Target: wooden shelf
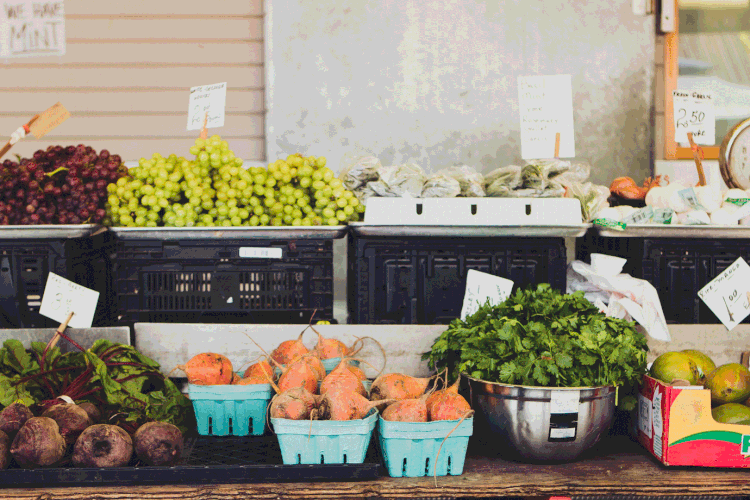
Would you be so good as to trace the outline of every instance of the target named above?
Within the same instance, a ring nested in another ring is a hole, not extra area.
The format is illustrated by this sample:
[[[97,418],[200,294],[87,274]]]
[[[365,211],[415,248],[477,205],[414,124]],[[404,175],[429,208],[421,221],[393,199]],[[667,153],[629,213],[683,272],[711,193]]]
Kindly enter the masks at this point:
[[[602,496],[613,495],[661,496],[735,496],[750,495],[750,483],[747,469],[674,468],[661,465],[639,445],[622,436],[605,440],[596,450],[574,463],[556,464],[526,464],[495,457],[473,444],[462,476],[437,477],[437,489],[433,478],[392,478],[385,476],[375,481],[261,484],[220,484],[140,486],[106,486],[57,489],[0,489],[0,498],[60,500],[98,500],[131,498],[168,500],[270,498],[303,499],[397,498],[496,497]]]

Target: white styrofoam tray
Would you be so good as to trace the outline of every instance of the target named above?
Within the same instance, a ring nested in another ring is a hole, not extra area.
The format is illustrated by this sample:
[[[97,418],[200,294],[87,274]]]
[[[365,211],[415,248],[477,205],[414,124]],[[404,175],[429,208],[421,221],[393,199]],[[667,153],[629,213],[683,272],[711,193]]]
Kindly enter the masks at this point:
[[[569,198],[399,198],[372,197],[367,200],[364,223],[376,225],[461,226],[521,226],[538,225],[542,226],[559,225],[568,226],[582,224],[580,200]]]

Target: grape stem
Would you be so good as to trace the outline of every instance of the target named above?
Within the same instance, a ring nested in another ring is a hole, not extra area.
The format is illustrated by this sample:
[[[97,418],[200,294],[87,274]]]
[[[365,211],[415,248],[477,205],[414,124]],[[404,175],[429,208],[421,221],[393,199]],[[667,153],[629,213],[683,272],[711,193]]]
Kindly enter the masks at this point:
[[[49,177],[51,177],[61,171],[68,171],[68,168],[64,167],[58,167],[58,168],[51,172],[47,172],[45,175]]]

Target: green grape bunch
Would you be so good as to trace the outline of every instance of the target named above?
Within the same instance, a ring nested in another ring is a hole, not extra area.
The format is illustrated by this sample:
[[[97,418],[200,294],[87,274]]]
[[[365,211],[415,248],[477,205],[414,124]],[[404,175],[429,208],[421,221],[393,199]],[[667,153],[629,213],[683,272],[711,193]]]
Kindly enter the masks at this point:
[[[107,186],[108,195],[105,224],[116,226],[138,227],[295,226],[339,225],[361,220],[365,207],[343,184],[326,165],[326,158],[293,154],[270,163],[267,167],[243,167],[242,159],[236,157],[226,141],[215,135],[207,139],[197,139],[189,151],[194,157],[193,161],[173,154],[165,157],[157,153],[149,159],[141,158],[137,167],[131,168],[127,176]]]

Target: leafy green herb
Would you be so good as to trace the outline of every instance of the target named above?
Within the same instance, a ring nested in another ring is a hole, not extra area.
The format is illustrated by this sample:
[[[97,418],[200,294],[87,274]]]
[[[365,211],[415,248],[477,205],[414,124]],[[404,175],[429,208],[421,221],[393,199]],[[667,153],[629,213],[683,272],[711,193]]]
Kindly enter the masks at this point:
[[[501,304],[492,306],[487,303],[465,320],[455,319],[446,331],[434,342],[431,351],[422,355],[432,369],[441,370],[447,367],[454,378],[463,373],[485,381],[519,385],[551,387],[593,387],[614,385],[620,388],[619,406],[627,410],[635,408],[637,387],[646,371],[647,342],[644,336],[635,330],[634,323],[605,316],[583,296],[582,292],[566,295],[552,289],[546,284],[540,284],[536,289],[518,290]]]

